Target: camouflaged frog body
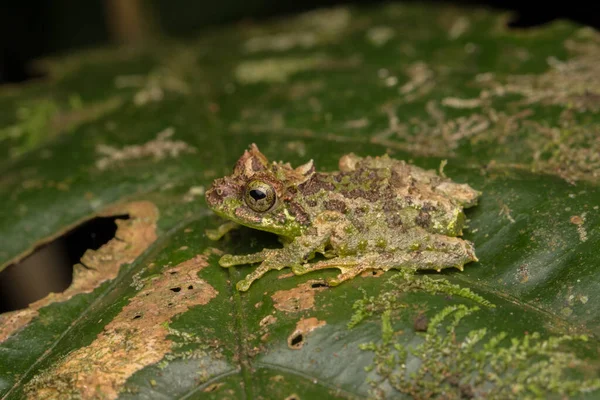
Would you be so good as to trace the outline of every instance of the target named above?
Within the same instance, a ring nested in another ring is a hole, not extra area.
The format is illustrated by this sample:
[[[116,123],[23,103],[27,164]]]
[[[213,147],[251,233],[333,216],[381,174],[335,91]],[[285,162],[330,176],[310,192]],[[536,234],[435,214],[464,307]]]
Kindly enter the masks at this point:
[[[224,254],[219,263],[224,267],[261,262],[259,266],[237,285],[238,290],[247,290],[251,284],[269,270],[289,267],[298,275],[320,269],[337,268],[342,271],[336,278],[329,281],[329,285],[336,285],[367,270],[399,268],[430,269],[438,270],[451,267],[462,269],[465,263],[477,260],[472,243],[457,237],[461,235],[465,217],[462,209],[475,205],[480,193],[467,185],[455,183],[433,171],[428,171],[387,156],[362,158],[352,154],[344,155],[339,162],[339,171],[328,173],[316,172],[312,161],[294,169],[287,163],[270,163],[253,144],[237,162],[232,175],[215,181],[206,194],[207,203],[216,213],[238,224],[279,234],[285,247],[279,249],[266,249],[254,254],[237,256]],[[235,225],[229,223],[208,236],[217,239]],[[317,253],[322,253],[328,259],[312,263],[308,262]]]

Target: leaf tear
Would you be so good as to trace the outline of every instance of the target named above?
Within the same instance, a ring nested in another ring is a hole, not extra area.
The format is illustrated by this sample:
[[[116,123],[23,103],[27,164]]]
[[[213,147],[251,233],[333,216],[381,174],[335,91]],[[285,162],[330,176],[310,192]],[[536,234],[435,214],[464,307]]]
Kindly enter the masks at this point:
[[[117,226],[117,231],[114,238],[97,250],[88,250],[81,259],[80,264],[74,265],[73,282],[64,292],[51,294],[31,304],[28,308],[0,315],[0,343],[27,324],[38,315],[40,309],[54,303],[66,301],[78,294],[91,292],[104,282],[113,279],[117,276],[121,265],[133,262],[136,258],[156,240],[156,222],[158,218],[158,210],[153,203],[146,201],[141,201],[112,206],[97,215],[102,216],[107,216],[129,214],[131,219],[125,220],[116,220]]]
[[[30,399],[64,398],[71,397],[86,399],[98,398],[115,399],[128,378],[140,369],[160,361],[172,349],[172,341],[165,338],[170,334],[168,323],[176,316],[183,313],[193,306],[204,305],[211,301],[218,293],[213,287],[198,277],[198,273],[208,265],[205,255],[199,255],[146,280],[143,290],[136,294],[114,319],[103,330],[89,346],[80,348],[72,352],[61,361],[32,379],[25,387],[25,391]],[[191,284],[194,290],[172,291],[171,287],[182,287]]]
[[[325,325],[327,323],[325,321],[321,321],[314,317],[302,319],[297,322],[296,329],[288,337],[288,346],[290,349],[297,350],[301,349],[305,343],[305,339],[307,334],[320,327]]]

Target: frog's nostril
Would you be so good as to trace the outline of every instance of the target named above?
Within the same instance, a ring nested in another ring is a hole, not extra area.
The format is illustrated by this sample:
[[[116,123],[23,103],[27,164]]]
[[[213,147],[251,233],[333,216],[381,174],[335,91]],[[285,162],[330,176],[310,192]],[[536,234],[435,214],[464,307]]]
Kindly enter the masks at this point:
[[[206,193],[206,199],[208,203],[209,204],[214,205],[222,203],[223,199],[223,191],[220,189],[213,189],[215,188],[208,190]]]

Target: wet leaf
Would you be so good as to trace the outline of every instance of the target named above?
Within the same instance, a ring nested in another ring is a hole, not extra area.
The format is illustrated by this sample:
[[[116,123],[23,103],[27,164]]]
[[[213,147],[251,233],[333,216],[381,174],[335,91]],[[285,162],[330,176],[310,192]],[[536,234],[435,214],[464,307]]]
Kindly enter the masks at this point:
[[[600,36],[593,30],[560,21],[530,30],[508,29],[506,16],[487,11],[412,5],[391,5],[370,9],[335,8],[268,23],[223,28],[186,43],[166,43],[141,51],[98,50],[47,61],[51,79],[0,92],[0,199],[0,270],[83,221],[98,215],[131,215],[118,229],[116,238],[81,262],[94,270],[77,269],[79,284],[26,310],[0,316],[0,398],[156,398],[305,398],[426,397],[443,387],[449,398],[516,395],[520,398],[547,398],[564,394],[588,399],[597,396],[600,323],[600,151]],[[253,267],[221,268],[217,262],[221,254],[243,254],[279,245],[272,235],[245,228],[215,242],[204,233],[223,222],[207,209],[203,194],[214,178],[229,174],[237,158],[254,142],[269,159],[299,165],[313,159],[318,171],[334,170],[343,154],[378,155],[386,153],[425,168],[436,169],[483,192],[479,204],[469,210],[465,238],[474,242],[479,261],[460,271],[413,275],[398,271],[365,275],[331,289],[321,284],[333,271],[317,272],[298,277],[285,270],[269,273],[242,294],[234,287]]]

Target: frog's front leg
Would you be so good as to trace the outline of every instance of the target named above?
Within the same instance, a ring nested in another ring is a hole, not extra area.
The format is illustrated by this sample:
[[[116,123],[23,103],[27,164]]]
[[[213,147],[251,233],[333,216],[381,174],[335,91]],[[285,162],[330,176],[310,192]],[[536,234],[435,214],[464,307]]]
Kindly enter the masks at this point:
[[[317,251],[321,251],[329,239],[331,234],[323,234],[319,235],[310,235],[299,237],[295,239],[285,247],[281,249],[266,249],[258,253],[242,256],[237,256],[227,255],[223,256],[219,262],[223,266],[229,266],[263,261],[259,266],[242,280],[236,284],[236,288],[240,291],[247,291],[252,283],[271,270],[280,270],[285,267],[292,267],[299,266],[309,258]]]
[[[279,251],[281,249],[264,249],[261,251],[256,253],[244,255],[234,255],[228,254],[224,255],[220,258],[219,263],[222,267],[229,267],[238,265],[251,264],[255,263],[260,262],[266,259],[275,252]]]
[[[208,229],[204,232],[208,238],[216,241],[220,239],[226,234],[231,231],[240,227],[240,225],[232,221],[228,221],[215,229]]]

